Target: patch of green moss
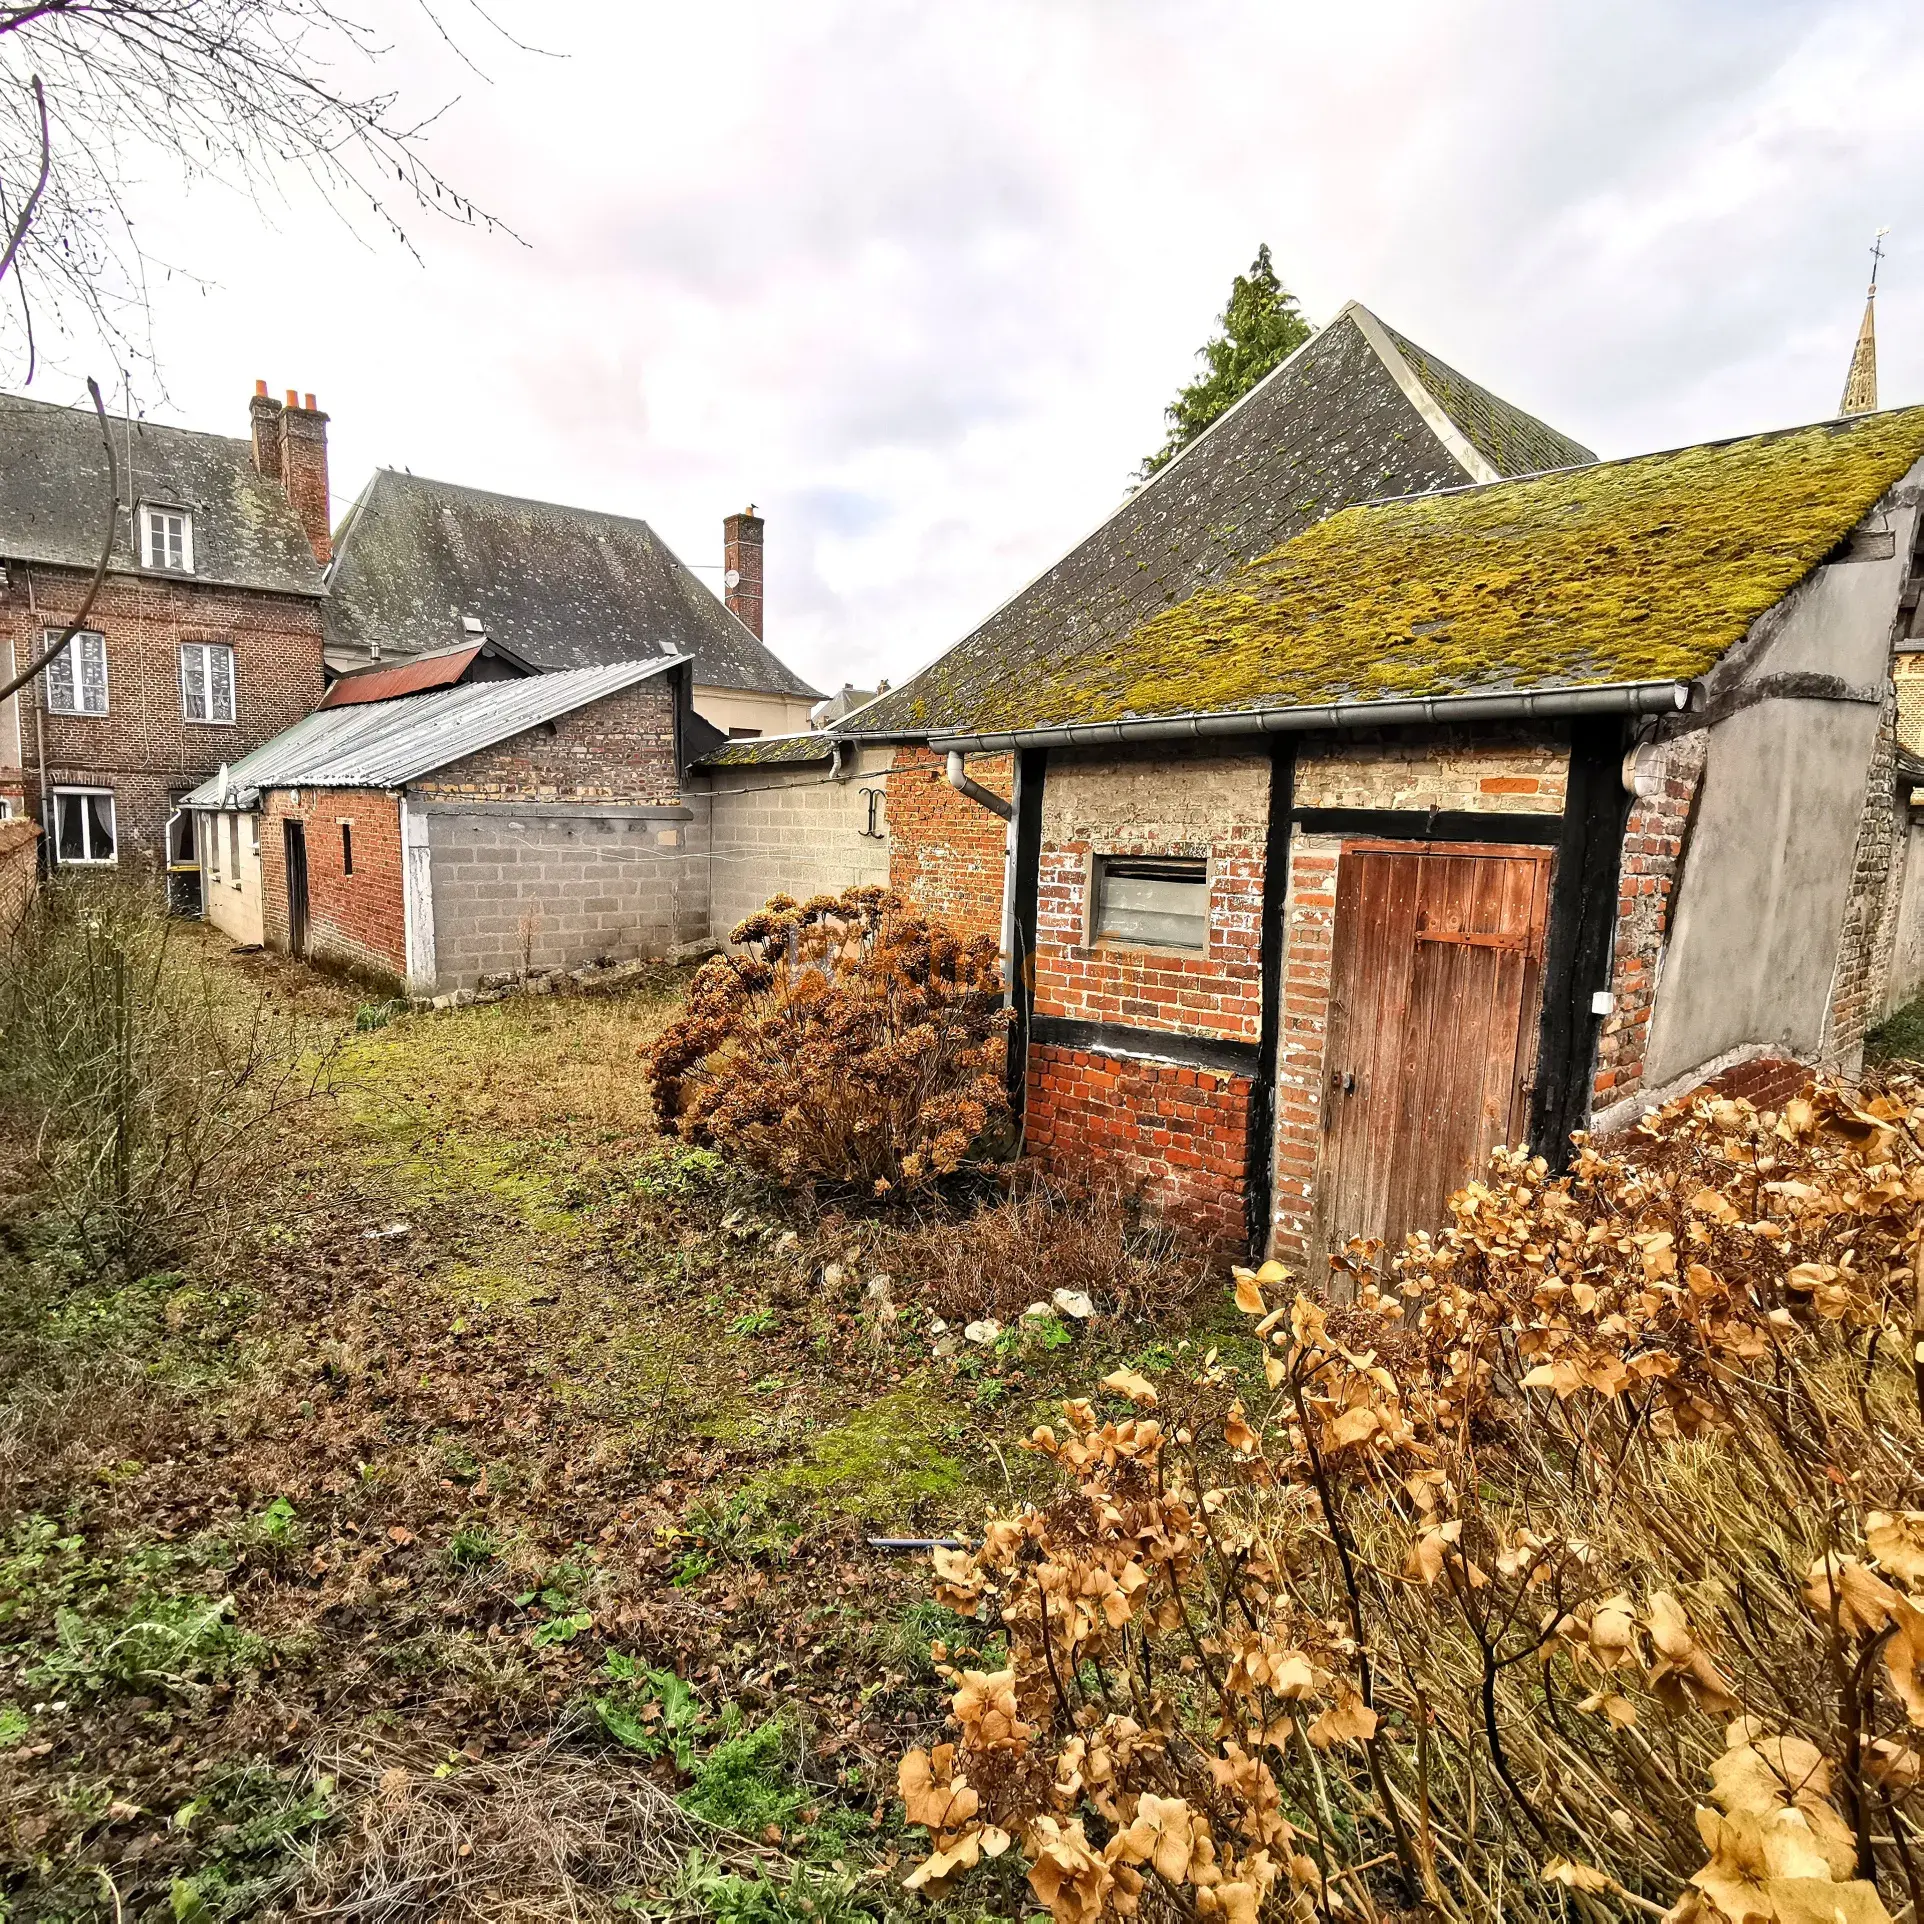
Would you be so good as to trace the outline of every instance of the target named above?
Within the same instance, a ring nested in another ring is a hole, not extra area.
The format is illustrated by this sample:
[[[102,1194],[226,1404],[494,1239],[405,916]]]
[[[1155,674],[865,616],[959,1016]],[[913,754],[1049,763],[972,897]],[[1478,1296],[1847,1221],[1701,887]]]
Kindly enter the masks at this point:
[[[904,1388],[815,1433],[800,1459],[756,1478],[746,1491],[752,1498],[789,1512],[830,1513],[901,1522],[922,1502],[955,1493],[966,1479],[962,1466],[941,1448],[945,1411],[926,1386]]]
[[[933,699],[951,726],[1001,728],[1536,687],[1693,678],[1705,672],[1761,615],[1809,575],[1924,452],[1924,406],[1438,494],[1346,507],[1214,587],[1195,593],[1109,646],[1045,666],[1036,677],[1013,673],[996,652],[962,649],[924,673],[918,701]]]

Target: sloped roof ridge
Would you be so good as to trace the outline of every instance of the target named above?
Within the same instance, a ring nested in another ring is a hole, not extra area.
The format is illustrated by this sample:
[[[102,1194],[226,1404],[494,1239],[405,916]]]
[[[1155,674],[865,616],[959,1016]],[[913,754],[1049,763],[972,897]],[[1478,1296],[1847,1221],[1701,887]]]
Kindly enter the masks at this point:
[[[518,680],[461,684],[379,702],[316,709],[225,769],[225,793],[230,800],[269,787],[394,787],[681,665],[687,657],[673,655],[554,672]],[[224,786],[218,774],[191,791],[178,806],[205,809],[220,806]]]

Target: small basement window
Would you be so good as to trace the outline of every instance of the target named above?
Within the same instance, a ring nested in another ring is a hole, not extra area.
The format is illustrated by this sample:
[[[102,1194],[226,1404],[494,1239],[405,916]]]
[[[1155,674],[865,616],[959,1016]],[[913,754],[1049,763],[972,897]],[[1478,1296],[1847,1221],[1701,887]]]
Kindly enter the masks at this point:
[[[354,873],[353,856],[352,823],[342,822],[340,826],[342,857],[342,871],[344,876],[350,876]]]
[[[1202,951],[1207,945],[1209,876],[1205,860],[1185,858],[1097,857],[1091,939]]]

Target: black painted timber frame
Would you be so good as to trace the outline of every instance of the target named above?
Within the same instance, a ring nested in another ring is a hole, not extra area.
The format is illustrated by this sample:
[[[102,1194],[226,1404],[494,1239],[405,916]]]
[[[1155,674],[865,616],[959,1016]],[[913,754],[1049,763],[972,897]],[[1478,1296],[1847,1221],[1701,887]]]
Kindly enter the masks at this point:
[[[1258,1056],[1250,1104],[1245,1189],[1248,1244],[1251,1259],[1260,1263],[1267,1250],[1273,1189],[1276,1088],[1285,937],[1284,910],[1287,892],[1294,791],[1295,743],[1287,737],[1272,738],[1259,947],[1260,969],[1260,1018]]]
[[[1621,775],[1630,729],[1620,717],[1581,718],[1572,723],[1565,809],[1560,821],[1543,971],[1542,1005],[1530,1146],[1560,1172],[1569,1163],[1571,1132],[1585,1126],[1600,1017],[1592,1011],[1592,997],[1609,987],[1624,835],[1630,800]]]
[[[1016,1017],[1010,1031],[1007,1076],[1014,1119],[1019,1130],[1024,1115],[1029,1045],[1034,1024],[1035,961],[1043,800],[1048,750],[1024,748],[1017,755],[1015,787],[1014,913],[1012,918],[1011,1003]]]

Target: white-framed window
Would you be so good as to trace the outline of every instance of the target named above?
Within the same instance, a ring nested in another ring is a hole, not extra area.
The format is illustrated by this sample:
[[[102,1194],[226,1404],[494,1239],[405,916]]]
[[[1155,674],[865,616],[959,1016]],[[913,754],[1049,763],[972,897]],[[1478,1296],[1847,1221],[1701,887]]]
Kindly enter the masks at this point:
[[[76,634],[66,648],[48,663],[43,679],[48,713],[68,715],[105,715],[109,710],[109,689],[106,638],[98,632],[84,631]],[[42,647],[49,648],[59,639],[59,630],[47,632]]]
[[[110,790],[56,789],[52,791],[54,822],[55,860],[62,865],[102,865],[116,862],[116,826],[114,797]]]
[[[180,651],[180,674],[184,718],[193,722],[232,724],[237,716],[234,649],[227,644],[196,642],[182,644]]]
[[[184,508],[149,502],[141,506],[141,559],[148,568],[190,573],[194,570],[192,515]]]
[[[1097,857],[1091,937],[1138,945],[1204,950],[1207,946],[1209,885],[1207,862],[1198,858]]]
[[[232,889],[239,890],[242,886],[240,851],[240,815],[236,813],[228,816],[229,871]]]

